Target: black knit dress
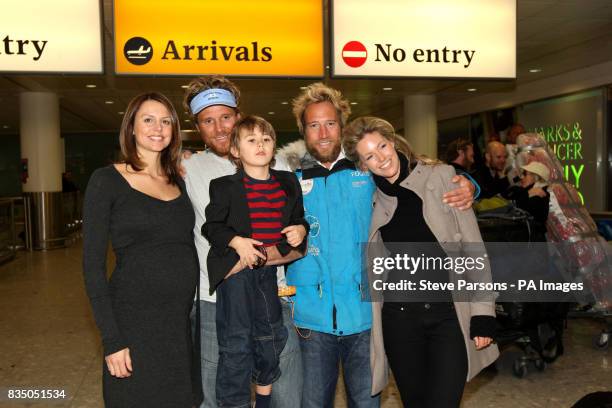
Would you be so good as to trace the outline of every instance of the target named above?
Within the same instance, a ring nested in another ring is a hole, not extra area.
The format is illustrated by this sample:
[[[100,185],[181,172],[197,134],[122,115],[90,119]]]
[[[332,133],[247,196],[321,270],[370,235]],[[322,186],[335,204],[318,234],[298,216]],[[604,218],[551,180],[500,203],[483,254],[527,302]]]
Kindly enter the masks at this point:
[[[84,243],[83,256],[85,284],[96,322],[101,333],[105,356],[129,347],[133,370],[129,378],[113,378],[103,363],[103,393],[106,406],[119,408],[152,407],[188,408],[197,404],[196,384],[192,382],[193,351],[190,331],[189,314],[199,276],[199,268],[192,233],[195,220],[193,210],[182,180],[179,181],[181,194],[178,198],[168,201],[159,200],[132,188],[113,165],[95,171],[88,184],[84,205]],[[106,278],[107,245],[110,238],[116,257],[116,265],[109,282]]]

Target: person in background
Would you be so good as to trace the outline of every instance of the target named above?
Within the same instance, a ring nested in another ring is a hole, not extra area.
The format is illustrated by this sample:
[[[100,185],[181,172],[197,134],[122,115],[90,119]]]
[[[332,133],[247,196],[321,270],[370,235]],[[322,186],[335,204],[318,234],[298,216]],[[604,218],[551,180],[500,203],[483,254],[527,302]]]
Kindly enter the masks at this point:
[[[535,222],[534,241],[546,241],[545,237],[546,229],[545,225],[548,218],[550,199],[550,194],[548,191],[548,181],[550,172],[547,166],[542,163],[533,160],[531,163],[521,166],[523,172],[518,185],[510,187],[502,196],[507,199],[515,202],[516,206],[526,211],[533,216]]]
[[[499,353],[497,347],[491,344],[496,327],[494,301],[455,299],[450,290],[435,294],[435,301],[411,301],[407,295],[389,301],[385,295],[384,303],[372,302],[373,319],[371,349],[373,380],[373,393],[381,391],[387,384],[387,359],[396,381],[404,406],[422,408],[459,407],[465,383],[496,359]],[[414,153],[406,141],[397,135],[389,122],[375,117],[360,117],[348,124],[343,133],[343,147],[347,157],[372,174],[376,185],[373,210],[368,241],[369,247],[378,243],[403,243],[428,242],[433,244],[421,246],[413,257],[424,256],[445,259],[447,255],[439,243],[463,242],[473,244],[482,241],[473,211],[459,211],[440,203],[442,195],[450,190],[455,172],[452,167]],[[442,268],[436,270],[419,270],[432,282],[456,282],[456,271]],[[489,264],[477,273],[477,282],[491,282]],[[402,277],[399,271],[391,280],[398,283]]]
[[[509,130],[506,139],[506,145],[505,145],[507,154],[506,167],[505,172],[509,182],[510,186],[520,185],[520,176],[518,167],[515,162],[516,158],[518,137],[522,134],[527,133],[523,125],[518,123],[512,125]]]
[[[474,163],[474,148],[473,143],[465,139],[457,139],[448,144],[446,155],[446,161],[452,166],[453,166],[458,174],[465,173],[470,174]]]
[[[105,364],[103,371],[103,390],[105,406],[111,408],[140,407],[190,408],[201,402],[201,387],[199,381],[194,382],[192,376],[193,353],[189,321],[189,316],[198,280],[198,263],[192,232],[195,216],[182,179],[179,174],[179,158],[181,147],[178,116],[170,101],[161,94],[153,92],[136,96],[128,105],[120,130],[121,162],[96,170],[90,178],[84,199],[83,262],[85,285],[102,339]],[[116,266],[108,282],[106,278],[107,247],[110,239],[116,259]]]
[[[490,198],[507,190],[510,185],[505,172],[507,155],[506,149],[504,145],[497,141],[492,141],[487,144],[485,154],[485,164],[475,172],[476,180],[481,187],[481,198]]]
[[[69,171],[65,171],[67,172],[62,173],[62,192],[76,192],[80,191],[78,187],[75,183],[73,179],[72,173]]]
[[[526,133],[525,127],[522,124],[518,123],[514,123],[510,128],[507,134],[505,143],[508,145],[516,145],[518,136],[522,134]]]

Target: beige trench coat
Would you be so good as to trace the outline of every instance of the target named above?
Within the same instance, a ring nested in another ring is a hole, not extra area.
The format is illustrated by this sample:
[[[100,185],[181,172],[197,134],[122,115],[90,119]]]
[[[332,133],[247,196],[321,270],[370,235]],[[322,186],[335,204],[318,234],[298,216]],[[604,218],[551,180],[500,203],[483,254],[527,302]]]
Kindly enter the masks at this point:
[[[449,180],[455,175],[454,169],[447,165],[427,165],[419,163],[405,180],[400,185],[415,192],[422,200],[423,214],[425,221],[438,241],[443,244],[467,242],[473,243],[482,241],[475,216],[472,210],[463,211],[454,209],[442,202],[442,194],[455,188]],[[468,372],[466,381],[471,380],[481,370],[496,360],[499,355],[498,347],[494,343],[483,350],[476,350],[474,343],[469,336],[470,316],[479,315],[495,316],[495,302],[454,302],[456,312],[465,342],[468,360]],[[384,348],[381,316],[382,302],[372,302],[373,317],[370,344],[370,358],[372,374],[372,395],[379,394],[388,383],[388,363]],[[390,221],[397,206],[397,198],[386,195],[377,189],[374,196],[373,211],[369,236],[368,255],[371,256],[370,250],[372,243],[381,242],[379,229]],[[491,281],[490,266],[486,261],[486,266],[480,279],[484,282]]]

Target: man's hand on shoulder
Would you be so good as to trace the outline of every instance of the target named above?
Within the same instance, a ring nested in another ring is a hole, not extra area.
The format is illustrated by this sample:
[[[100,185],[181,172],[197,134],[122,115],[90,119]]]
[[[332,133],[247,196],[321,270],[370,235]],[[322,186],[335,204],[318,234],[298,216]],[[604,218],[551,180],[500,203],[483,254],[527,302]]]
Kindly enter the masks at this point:
[[[451,180],[452,183],[458,184],[458,187],[448,192],[443,195],[443,202],[449,205],[449,206],[464,210],[470,209],[473,202],[475,187],[466,177],[459,175],[454,175]]]

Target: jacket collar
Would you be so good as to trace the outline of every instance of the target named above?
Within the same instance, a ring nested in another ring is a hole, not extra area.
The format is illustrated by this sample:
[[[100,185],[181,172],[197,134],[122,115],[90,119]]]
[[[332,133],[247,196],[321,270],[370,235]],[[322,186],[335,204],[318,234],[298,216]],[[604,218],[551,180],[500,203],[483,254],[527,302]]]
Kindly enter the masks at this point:
[[[235,173],[230,176],[231,181],[242,181],[246,174],[243,168],[239,167],[237,167]],[[271,176],[275,176],[278,180],[279,179],[278,174],[278,172],[272,168],[271,169],[270,167],[269,172]]]
[[[324,178],[336,172],[347,169],[355,170],[355,164],[346,158],[343,158],[335,162],[332,168],[328,169],[320,164],[308,151],[301,160],[302,179],[309,179],[322,177]]]
[[[426,186],[425,186],[428,176],[431,172],[431,166],[426,165],[419,161],[416,166],[413,170],[399,185],[403,187],[411,190],[414,192],[422,199],[422,192]]]

